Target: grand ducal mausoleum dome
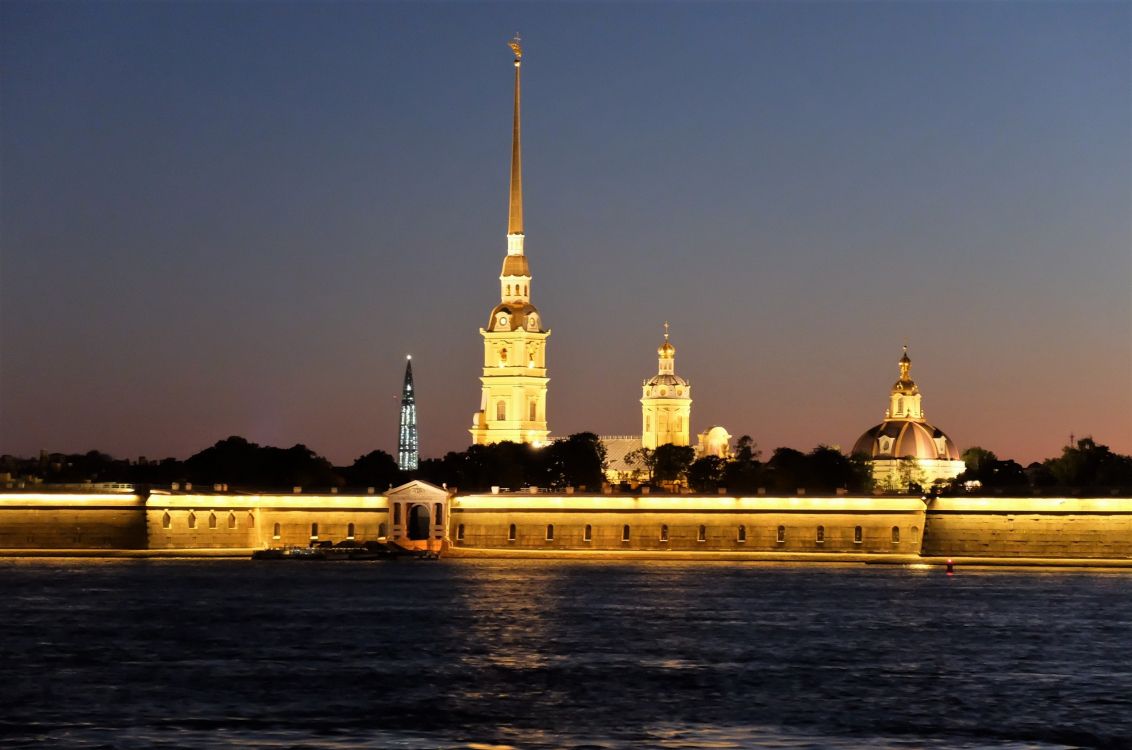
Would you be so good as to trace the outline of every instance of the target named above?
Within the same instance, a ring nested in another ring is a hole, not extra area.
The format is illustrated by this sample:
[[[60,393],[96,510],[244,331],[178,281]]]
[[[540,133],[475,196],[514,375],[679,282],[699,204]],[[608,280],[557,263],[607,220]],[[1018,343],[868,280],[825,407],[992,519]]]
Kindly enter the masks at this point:
[[[867,431],[855,442],[853,453],[870,457],[875,486],[885,489],[905,489],[913,482],[925,488],[938,480],[949,481],[964,471],[965,465],[954,442],[942,431],[926,421],[922,408],[919,388],[910,377],[911,362],[905,345],[899,364],[899,378],[891,389],[889,406],[885,414],[885,420]]]

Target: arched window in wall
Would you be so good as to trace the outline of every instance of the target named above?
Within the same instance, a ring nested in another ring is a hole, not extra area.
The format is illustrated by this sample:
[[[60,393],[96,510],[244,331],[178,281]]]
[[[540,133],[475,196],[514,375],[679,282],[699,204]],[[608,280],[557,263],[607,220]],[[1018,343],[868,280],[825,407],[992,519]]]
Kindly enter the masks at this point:
[[[517,535],[517,529],[516,524],[510,524],[508,531],[508,541],[516,541]]]
[[[196,516],[194,511],[190,511],[188,518],[188,528],[192,529],[196,529]]]
[[[228,529],[235,529],[237,526],[237,521],[236,516],[234,512],[230,511],[228,519]]]
[[[171,528],[171,516],[168,511],[165,511],[162,517],[162,528],[167,529]]]
[[[861,526],[855,526],[854,531],[854,544],[861,544],[863,540],[863,530]]]
[[[592,525],[586,524],[584,528],[583,541],[586,542],[592,542]]]
[[[280,539],[281,535],[281,524],[277,522],[273,524],[273,539]]]
[[[631,531],[630,526],[631,525],[625,524],[622,530],[622,536],[621,540],[624,542],[630,541],[630,535]]]
[[[554,538],[554,524],[548,524],[546,528],[546,540],[551,542]]]
[[[659,540],[662,542],[669,542],[669,529],[667,525],[663,524],[660,529],[660,536]]]
[[[824,526],[818,526],[816,532],[816,543],[824,543],[825,539],[825,531]]]
[[[507,283],[506,288],[506,296],[511,296],[511,285]]]
[[[747,538],[747,534],[746,530],[745,525],[740,525],[738,528],[738,532],[737,541],[741,543],[745,543]]]
[[[706,526],[701,524],[698,528],[697,537],[697,542],[706,542]]]
[[[532,399],[529,404],[529,421],[537,421],[537,402]]]
[[[501,365],[506,364],[508,357],[508,352],[506,348],[500,350],[499,358]]]
[[[247,516],[247,524],[248,528],[255,528],[255,517],[253,512],[249,512]]]
[[[215,512],[210,512],[208,522],[208,527],[211,529],[217,529],[217,518]]]
[[[459,524],[457,528],[456,540],[461,542],[464,540],[465,532],[465,528],[464,524]]]
[[[892,543],[899,543],[900,539],[900,532],[899,527],[893,526],[891,530],[891,535]]]
[[[497,402],[496,409],[496,421],[506,421],[506,405],[505,401],[501,400]]]
[[[347,527],[347,539],[353,540],[355,537],[355,532],[356,528],[354,523],[349,523]]]
[[[319,528],[317,522],[311,524],[310,531],[310,539],[317,539],[319,535]]]
[[[777,527],[776,543],[784,543],[786,535],[786,530],[785,526],[781,525]]]

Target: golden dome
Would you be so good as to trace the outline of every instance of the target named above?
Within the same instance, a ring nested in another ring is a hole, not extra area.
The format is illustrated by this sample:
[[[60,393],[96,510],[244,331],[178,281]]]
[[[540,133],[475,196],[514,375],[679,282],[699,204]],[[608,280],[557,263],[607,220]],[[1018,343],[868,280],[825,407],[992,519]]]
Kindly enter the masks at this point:
[[[658,355],[662,357],[669,358],[674,357],[675,351],[675,347],[666,340],[657,350]]]

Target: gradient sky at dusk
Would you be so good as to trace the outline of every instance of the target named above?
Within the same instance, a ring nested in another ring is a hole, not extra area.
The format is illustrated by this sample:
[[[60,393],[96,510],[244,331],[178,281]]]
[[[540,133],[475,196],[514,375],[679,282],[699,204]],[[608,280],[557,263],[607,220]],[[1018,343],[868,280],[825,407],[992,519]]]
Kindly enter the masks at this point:
[[[1132,454],[1132,64],[1130,3],[747,3],[743,4],[25,3],[7,1],[0,14],[0,453],[103,450],[119,456],[184,457],[232,433],[275,446],[303,442],[340,464],[376,447],[394,452],[404,354],[413,353],[423,455],[464,448],[479,395],[482,326],[496,301],[505,241],[512,67],[506,41],[518,29],[524,38],[524,188],[533,300],[550,328],[548,422],[553,433],[639,434],[641,380],[654,373],[663,320],[671,320],[677,370],[693,383],[692,430],[720,423],[770,449],[835,444],[846,448],[883,415],[903,342],[908,342],[927,417],[964,448],[976,444],[1025,462],[1058,454],[1072,431]]]

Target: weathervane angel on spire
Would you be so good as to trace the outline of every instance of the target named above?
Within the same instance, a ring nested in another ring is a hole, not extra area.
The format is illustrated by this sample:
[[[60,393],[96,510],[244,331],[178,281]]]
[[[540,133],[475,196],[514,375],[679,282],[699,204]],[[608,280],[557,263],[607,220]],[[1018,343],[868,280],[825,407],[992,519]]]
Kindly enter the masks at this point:
[[[517,31],[513,38],[508,43],[508,45],[514,53],[516,63],[522,59],[521,39]]]

